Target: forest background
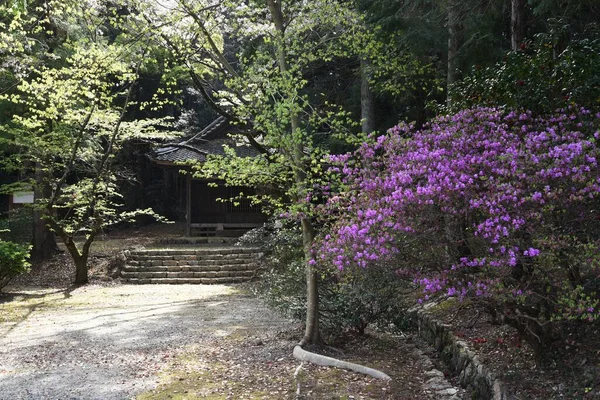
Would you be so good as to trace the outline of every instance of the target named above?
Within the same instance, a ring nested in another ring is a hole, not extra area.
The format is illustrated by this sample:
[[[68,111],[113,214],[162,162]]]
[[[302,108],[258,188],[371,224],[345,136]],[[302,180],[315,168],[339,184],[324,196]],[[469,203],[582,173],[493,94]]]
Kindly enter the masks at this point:
[[[302,344],[320,342],[323,332],[341,327],[362,332],[370,324],[401,326],[404,313],[398,295],[419,289],[418,302],[434,297],[468,299],[499,322],[513,326],[541,361],[560,337],[561,324],[596,326],[599,314],[599,188],[597,159],[600,47],[597,22],[600,7],[595,0],[361,1],[52,1],[4,0],[0,6],[0,134],[3,189],[7,194],[31,186],[35,192],[32,259],[34,263],[52,256],[55,237],[62,241],[76,264],[78,284],[87,282],[90,247],[99,233],[146,215],[162,220],[154,210],[127,201],[121,193],[137,179],[132,156],[198,131],[221,115],[240,128],[236,140],[256,148],[261,156],[241,160],[231,151],[193,167],[196,177],[218,177],[228,185],[270,188],[251,198],[282,224],[253,233],[270,248],[272,264],[265,277],[264,297],[306,321]],[[28,245],[19,245],[9,231],[1,243],[8,279],[27,267]]]

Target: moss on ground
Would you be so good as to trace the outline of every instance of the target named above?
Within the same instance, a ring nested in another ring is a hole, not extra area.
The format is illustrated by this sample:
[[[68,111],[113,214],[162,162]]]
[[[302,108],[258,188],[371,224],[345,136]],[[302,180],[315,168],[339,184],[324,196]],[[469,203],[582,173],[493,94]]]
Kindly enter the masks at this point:
[[[185,354],[181,354],[173,363],[160,374],[158,386],[154,389],[138,395],[135,400],[163,400],[172,399],[185,400],[208,399],[246,399],[250,400],[267,399],[308,399],[341,400],[357,398],[368,399],[379,399],[388,398],[390,393],[389,383],[366,377],[341,369],[317,366],[305,363],[295,380],[294,372],[300,363],[291,356],[271,362],[250,362],[242,352],[250,346],[243,330],[222,338],[212,349],[220,349],[214,357],[211,349],[189,349]],[[297,397],[296,390],[298,382],[302,393]],[[232,348],[239,349],[231,353]]]
[[[454,310],[458,307],[462,308],[465,307],[470,307],[472,304],[471,300],[466,299],[461,301],[454,297],[451,297],[441,301],[430,309],[430,312],[437,313],[446,313]]]
[[[51,309],[64,306],[65,294],[65,290],[55,290],[43,289],[41,290],[31,291],[22,293],[20,292],[16,294],[6,293],[0,299],[0,324],[7,323],[18,323],[26,319],[34,310]],[[76,306],[77,304],[72,301],[68,306]],[[90,305],[87,301],[84,305]]]
[[[175,363],[160,374],[159,379],[159,385],[154,389],[138,395],[135,400],[165,400],[169,399],[180,400],[186,400],[207,399],[211,400],[230,399],[243,399],[254,400],[271,398],[269,392],[264,390],[259,381],[266,376],[259,372],[251,378],[242,381],[215,379],[215,377],[228,376],[228,366],[220,362],[202,363],[194,359],[191,355],[187,354],[178,358]]]

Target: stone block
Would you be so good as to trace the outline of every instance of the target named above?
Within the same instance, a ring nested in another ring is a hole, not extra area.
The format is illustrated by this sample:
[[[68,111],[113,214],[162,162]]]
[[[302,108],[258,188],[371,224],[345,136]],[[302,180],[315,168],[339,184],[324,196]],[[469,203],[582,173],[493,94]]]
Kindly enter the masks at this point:
[[[169,283],[167,278],[152,278],[148,280],[151,282],[149,283],[156,284],[164,284]]]
[[[154,266],[152,267],[148,267],[146,270],[150,272],[164,272],[168,270],[169,269],[165,266]]]

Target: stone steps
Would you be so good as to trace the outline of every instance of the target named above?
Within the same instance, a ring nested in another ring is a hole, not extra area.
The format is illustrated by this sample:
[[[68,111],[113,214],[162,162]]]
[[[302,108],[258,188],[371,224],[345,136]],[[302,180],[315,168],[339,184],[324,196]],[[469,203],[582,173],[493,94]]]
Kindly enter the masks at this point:
[[[130,256],[162,256],[185,255],[207,255],[214,254],[212,255],[241,254],[260,253],[260,249],[256,248],[228,246],[223,246],[219,247],[189,248],[169,248],[161,249],[139,250],[131,251]]]
[[[149,278],[145,279],[141,278],[129,278],[125,280],[126,283],[135,284],[210,284],[225,284],[240,283],[248,281],[252,279],[248,277],[229,277],[225,278]]]
[[[210,265],[188,265],[166,266],[162,265],[154,266],[137,266],[127,265],[121,270],[124,272],[179,272],[199,272],[222,271],[235,271],[254,270],[259,267],[259,262],[249,262],[242,264]]]
[[[214,244],[225,244],[234,245],[238,240],[241,235],[234,236],[220,236],[198,237],[172,237],[162,238],[157,241],[157,245],[191,245]]]
[[[153,266],[187,266],[210,265],[222,265],[245,264],[252,261],[254,258],[246,257],[248,258],[222,259],[182,259],[150,260],[132,260],[128,262],[128,265],[133,266],[144,266],[148,267]]]
[[[124,272],[121,273],[121,277],[126,278],[138,278],[142,279],[163,278],[216,278],[239,277],[253,277],[255,270],[246,270],[242,271],[222,271],[182,272],[181,271],[175,272]]]
[[[232,247],[208,248],[158,249],[133,251],[129,253],[125,267],[121,271],[121,277],[126,283],[149,284],[221,284],[242,282],[254,278],[260,265],[261,251],[256,248],[242,248],[230,246]]]

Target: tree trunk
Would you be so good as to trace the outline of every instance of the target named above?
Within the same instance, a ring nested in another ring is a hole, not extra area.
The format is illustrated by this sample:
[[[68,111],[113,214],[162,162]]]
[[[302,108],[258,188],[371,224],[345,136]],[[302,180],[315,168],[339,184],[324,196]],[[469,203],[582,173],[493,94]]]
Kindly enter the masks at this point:
[[[62,236],[63,241],[73,260],[76,268],[75,275],[75,284],[84,284],[88,282],[88,256],[89,252],[84,249],[81,253],[73,241],[71,237],[66,236]]]
[[[312,224],[308,218],[302,218],[303,241],[306,273],[307,297],[307,311],[305,333],[301,343],[304,344],[312,344],[320,342],[319,319],[319,305],[318,282],[318,275],[310,261],[313,259],[312,250],[312,246],[315,234]]]
[[[75,263],[76,270],[75,279],[74,283],[78,285],[82,284],[86,284],[88,281],[88,267],[87,258],[79,257],[74,257],[73,259]]]
[[[31,259],[36,263],[50,259],[57,252],[57,245],[55,237],[53,233],[49,228],[46,221],[43,218],[43,210],[34,208],[33,217],[33,237]],[[44,183],[44,173],[39,164],[36,164],[35,173],[36,184],[34,192],[34,205],[40,199],[49,198],[51,194],[48,185]]]
[[[305,262],[307,290],[307,307],[306,326],[305,335],[299,344],[316,343],[320,340],[319,325],[319,309],[318,278],[314,266],[309,263],[312,258],[312,246],[315,234],[311,221],[308,217],[302,217],[301,222],[303,237],[303,246]],[[288,71],[288,66],[286,58],[285,37],[285,29],[283,16],[280,1],[274,0],[268,0],[268,4],[271,16],[277,32],[277,55],[280,72],[285,76]],[[295,184],[297,185],[298,193],[296,201],[300,201],[304,198],[306,190],[306,168],[303,162],[303,144],[299,141],[292,141],[294,147],[292,150],[292,164],[294,171]],[[291,136],[296,135],[301,128],[297,112],[293,112],[291,116]]]
[[[370,133],[375,131],[375,108],[373,92],[372,92],[369,80],[370,76],[370,67],[369,62],[365,60],[361,60],[360,64],[361,86],[361,109],[362,131],[364,133]]]
[[[451,97],[450,86],[458,80],[459,65],[458,60],[458,54],[463,42],[463,27],[461,21],[460,0],[449,0],[448,5],[447,25],[448,31],[448,56],[447,79],[447,105],[451,106]]]
[[[520,45],[523,41],[524,37],[524,24],[525,4],[525,0],[511,0],[511,49],[514,51],[518,50]]]
[[[56,221],[49,219],[48,223],[60,237],[70,255],[75,265],[76,269],[75,279],[74,284],[84,284],[88,282],[88,262],[90,246],[94,239],[96,233],[91,233],[80,251],[70,235],[66,233]]]

